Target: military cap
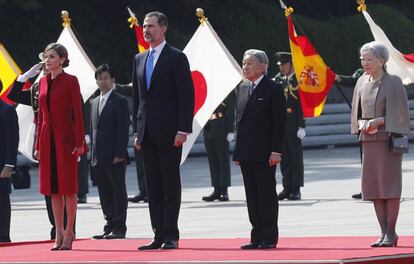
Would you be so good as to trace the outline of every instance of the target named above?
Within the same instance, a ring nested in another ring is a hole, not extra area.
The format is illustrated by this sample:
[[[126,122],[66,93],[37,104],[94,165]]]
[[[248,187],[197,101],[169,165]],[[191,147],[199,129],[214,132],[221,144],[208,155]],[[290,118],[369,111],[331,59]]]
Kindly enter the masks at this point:
[[[278,52],[274,55],[276,56],[277,64],[278,65],[280,65],[288,62],[292,62],[292,56],[290,52]]]

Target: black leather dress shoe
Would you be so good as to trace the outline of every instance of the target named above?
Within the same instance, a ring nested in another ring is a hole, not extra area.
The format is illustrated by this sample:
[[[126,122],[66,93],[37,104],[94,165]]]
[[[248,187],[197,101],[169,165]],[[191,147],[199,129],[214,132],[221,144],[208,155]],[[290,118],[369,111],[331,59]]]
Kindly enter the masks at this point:
[[[135,203],[139,203],[140,201],[147,202],[148,202],[148,197],[140,193],[141,194],[138,194],[133,197],[129,197],[128,200],[130,202]]]
[[[287,198],[291,195],[291,191],[285,188],[278,194],[278,200],[283,200]]]
[[[91,238],[96,239],[103,239],[106,238],[104,237],[108,235],[113,231],[104,231],[102,234],[96,235]]]
[[[80,197],[79,199],[78,197],[77,203],[80,204],[86,204],[87,202],[87,198],[85,197]]]
[[[241,249],[247,250],[252,249],[257,249],[259,248],[259,244],[257,243],[247,243],[249,244],[245,244],[241,246]]]
[[[162,244],[161,249],[178,249],[178,241],[176,240],[167,240]]]
[[[203,196],[202,199],[203,201],[210,202],[214,201],[218,199],[219,199],[220,194],[219,194],[218,190],[215,189],[211,194],[207,196]]]
[[[362,199],[362,193],[355,193],[357,194],[353,194],[352,197],[354,199]]]
[[[115,231],[111,232],[110,234],[104,236],[105,239],[124,239],[125,237],[125,233],[121,232],[113,232]]]
[[[162,241],[152,240],[149,244],[138,247],[138,250],[150,250],[157,249],[161,248],[161,247],[163,243]]]
[[[301,195],[300,191],[296,191],[298,192],[294,192],[286,199],[294,201],[295,200],[301,200]]]
[[[227,194],[220,194],[218,198],[218,200],[223,202],[228,201],[229,201],[229,195]]]
[[[261,243],[258,248],[261,249],[269,249],[276,248],[276,244],[272,243]]]

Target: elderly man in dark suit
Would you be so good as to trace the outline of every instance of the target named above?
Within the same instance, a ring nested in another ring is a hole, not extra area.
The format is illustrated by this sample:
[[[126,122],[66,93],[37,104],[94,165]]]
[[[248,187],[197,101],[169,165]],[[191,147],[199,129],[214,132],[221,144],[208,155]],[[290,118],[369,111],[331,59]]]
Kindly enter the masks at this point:
[[[277,164],[281,162],[282,145],[285,120],[285,101],[281,87],[266,76],[269,61],[265,51],[252,49],[246,51],[243,57],[243,74],[248,81],[241,84],[237,90],[236,109],[236,145],[233,160],[240,165],[243,177],[249,218],[252,225],[250,243],[241,246],[242,249],[267,249],[276,247],[278,240],[278,203],[276,191],[276,181],[274,176]]]
[[[194,106],[194,89],[188,60],[184,53],[166,43],[165,39],[168,23],[166,16],[158,11],[146,14],[143,25],[144,39],[150,43],[150,48],[147,52],[137,54],[134,59],[133,66],[133,122],[135,135],[134,146],[139,150],[142,146],[144,166],[149,202],[149,206],[152,228],[155,234],[153,241],[147,245],[139,247],[140,250],[156,249],[160,248],[167,249],[178,249],[179,232],[178,227],[178,218],[181,201],[181,185],[179,168],[182,150],[182,145],[192,131],[192,125]]]
[[[128,205],[125,179],[126,165],[128,161],[128,154],[127,149],[129,137],[129,127],[130,123],[128,105],[127,99],[113,90],[115,86],[115,79],[109,65],[105,64],[98,67],[96,71],[95,76],[101,94],[93,100],[91,110],[92,134],[92,156],[91,161],[96,173],[96,178],[100,201],[106,222],[104,227],[103,234],[94,236],[95,239],[120,239],[125,238],[126,229],[127,203]]]
[[[16,163],[19,138],[19,130],[17,114],[13,106],[10,106],[0,99],[0,170],[1,168],[0,177],[0,242],[10,242],[10,223],[11,217],[10,192],[11,188],[10,183],[10,179],[14,167]],[[0,80],[0,91],[2,84]]]

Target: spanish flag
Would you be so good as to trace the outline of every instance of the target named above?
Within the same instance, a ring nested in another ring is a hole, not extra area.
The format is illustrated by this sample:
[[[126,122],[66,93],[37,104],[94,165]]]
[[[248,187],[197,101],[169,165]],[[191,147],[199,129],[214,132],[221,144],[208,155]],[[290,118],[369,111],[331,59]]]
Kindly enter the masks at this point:
[[[12,102],[6,97],[8,93],[9,90],[13,84],[18,75],[21,74],[21,70],[17,65],[5,48],[0,42],[0,83],[1,81],[0,88],[0,99],[10,104],[12,104]]]
[[[143,33],[143,28],[140,26],[138,21],[133,12],[127,7],[130,17],[128,20],[128,22],[132,23],[130,24],[130,28],[134,28],[136,36],[138,50],[140,54],[148,49],[149,49],[149,43],[145,41]]]
[[[299,86],[300,99],[304,117],[316,117],[320,115],[322,111],[329,91],[335,79],[335,73],[328,67],[326,65],[307,37],[303,35],[299,36],[296,34],[291,15],[287,15],[288,23],[288,30],[293,64],[298,82]]]

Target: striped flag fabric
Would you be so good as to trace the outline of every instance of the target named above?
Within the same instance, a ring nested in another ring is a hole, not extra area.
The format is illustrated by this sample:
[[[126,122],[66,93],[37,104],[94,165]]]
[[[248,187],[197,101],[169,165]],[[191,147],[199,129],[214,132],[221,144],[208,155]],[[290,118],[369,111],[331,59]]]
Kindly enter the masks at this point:
[[[10,55],[1,42],[0,44],[0,83],[1,81],[0,90],[0,99],[4,101],[9,104],[12,104],[12,100],[11,102],[7,97],[8,92],[18,75],[20,75],[22,71],[21,70]]]
[[[326,65],[321,57],[308,38],[304,35],[297,35],[291,15],[287,13],[289,39],[292,56],[292,60],[299,86],[299,94],[304,117],[316,117],[321,114],[329,91],[335,79],[335,73]]]
[[[140,25],[135,15],[131,10],[131,9],[127,7],[130,17],[128,20],[129,23],[131,23],[130,26],[132,29],[133,27],[136,35],[137,45],[139,53],[141,53],[145,51],[150,47],[148,42],[145,41],[143,33],[143,29]]]

